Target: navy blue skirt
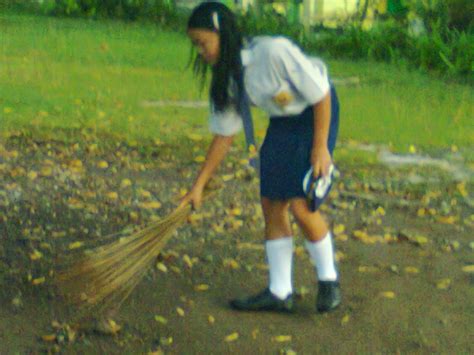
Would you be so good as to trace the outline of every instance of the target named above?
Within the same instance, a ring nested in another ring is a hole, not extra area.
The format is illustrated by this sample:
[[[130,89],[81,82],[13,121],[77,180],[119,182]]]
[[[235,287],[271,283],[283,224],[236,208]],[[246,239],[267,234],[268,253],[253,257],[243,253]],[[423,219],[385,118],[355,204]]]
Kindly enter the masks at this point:
[[[313,142],[314,124],[313,106],[308,106],[303,112],[297,115],[272,117],[262,146],[260,150],[260,196],[275,200],[286,200],[297,197],[305,198],[302,183],[305,174],[311,166],[311,154]],[[339,122],[339,104],[335,89],[331,86],[331,119],[328,140],[328,148],[332,156],[336,144]]]

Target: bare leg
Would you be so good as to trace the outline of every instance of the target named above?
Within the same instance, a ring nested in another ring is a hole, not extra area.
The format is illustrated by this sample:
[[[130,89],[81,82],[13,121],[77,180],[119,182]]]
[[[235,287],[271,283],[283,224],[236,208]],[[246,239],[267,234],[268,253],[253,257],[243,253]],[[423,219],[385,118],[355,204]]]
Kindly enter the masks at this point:
[[[265,220],[265,240],[273,240],[292,235],[291,225],[289,219],[289,202],[287,201],[271,200],[263,196],[261,201],[264,218]]]
[[[308,208],[306,201],[302,198],[295,198],[290,201],[291,211],[295,218],[298,224],[302,229],[305,235],[306,239],[313,242],[319,241],[323,239],[327,234],[329,230],[326,222],[323,217],[319,211],[313,212]]]

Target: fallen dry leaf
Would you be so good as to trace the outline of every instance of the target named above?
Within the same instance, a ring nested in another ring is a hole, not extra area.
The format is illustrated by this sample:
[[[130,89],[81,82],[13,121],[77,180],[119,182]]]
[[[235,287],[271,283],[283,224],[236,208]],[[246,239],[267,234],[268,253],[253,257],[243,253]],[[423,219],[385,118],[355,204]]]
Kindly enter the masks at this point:
[[[185,313],[183,309],[179,307],[177,307],[176,310],[179,316],[184,317],[185,315]]]
[[[194,287],[195,291],[207,291],[209,289],[209,285],[205,284],[199,284]]]
[[[155,321],[156,321],[162,324],[166,325],[168,323],[167,319],[162,316],[158,315],[155,315],[154,317]]]
[[[272,337],[272,341],[277,342],[290,342],[292,340],[292,336],[290,335],[280,335]]]
[[[382,291],[384,292],[380,292],[380,296],[388,299],[394,299],[395,297],[395,293],[392,291]]]
[[[236,332],[234,332],[230,334],[225,337],[225,341],[228,342],[232,342],[238,339],[239,338],[239,334]]]
[[[449,288],[451,284],[451,279],[447,278],[439,280],[436,284],[436,287],[441,290],[445,290]]]
[[[462,270],[463,272],[472,273],[474,272],[474,264],[472,265],[467,265],[463,267],[462,266]]]

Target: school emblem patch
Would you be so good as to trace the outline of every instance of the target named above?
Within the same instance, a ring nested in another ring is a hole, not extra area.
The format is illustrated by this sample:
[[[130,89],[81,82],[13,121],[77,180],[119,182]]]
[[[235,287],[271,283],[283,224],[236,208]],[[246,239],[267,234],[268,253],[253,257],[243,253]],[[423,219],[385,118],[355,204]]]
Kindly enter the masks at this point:
[[[293,97],[290,92],[286,91],[281,91],[273,97],[273,101],[278,105],[281,107],[284,107],[288,105],[293,99]]]

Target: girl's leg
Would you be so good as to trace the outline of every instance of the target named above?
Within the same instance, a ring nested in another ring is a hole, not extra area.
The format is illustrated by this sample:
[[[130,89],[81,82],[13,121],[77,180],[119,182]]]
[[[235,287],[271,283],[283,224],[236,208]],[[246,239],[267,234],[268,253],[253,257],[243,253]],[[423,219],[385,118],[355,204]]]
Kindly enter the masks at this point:
[[[277,201],[262,197],[262,206],[265,223],[265,247],[269,271],[269,289],[272,294],[283,300],[287,298],[292,292],[292,274],[293,241],[288,209],[289,211],[289,205],[288,201]]]
[[[316,268],[318,279],[319,291],[318,289],[317,307],[320,312],[332,310],[338,306],[341,299],[338,279],[338,275],[335,264],[332,237],[326,222],[319,211],[312,212],[308,207],[304,198],[296,198],[291,200],[290,204],[291,210],[298,224],[302,229],[307,239],[305,243],[307,249]]]
[[[261,202],[265,223],[265,240],[273,240],[282,238],[293,235],[292,234],[291,226],[289,218],[289,201],[271,200],[263,196]]]
[[[290,221],[289,220],[289,205],[288,201],[277,201],[262,197],[262,206],[265,222],[265,247],[269,270],[269,287],[259,294],[241,299],[232,300],[230,303],[233,308],[240,310],[263,311],[281,311],[288,312],[293,310],[292,287],[292,267],[293,241]]]

